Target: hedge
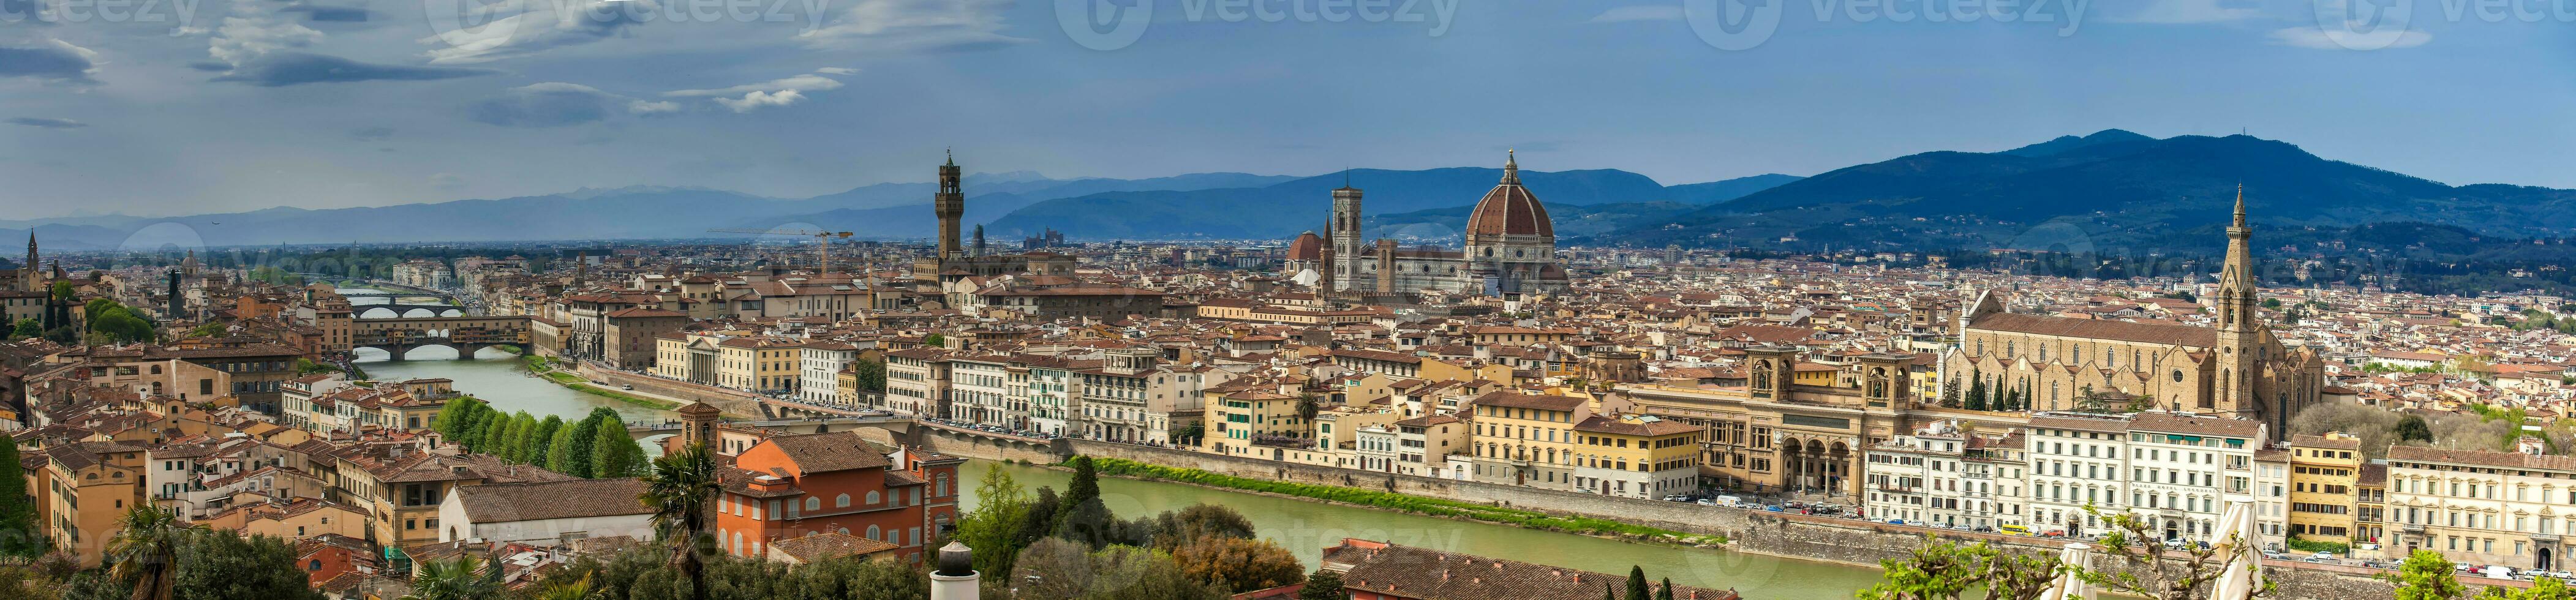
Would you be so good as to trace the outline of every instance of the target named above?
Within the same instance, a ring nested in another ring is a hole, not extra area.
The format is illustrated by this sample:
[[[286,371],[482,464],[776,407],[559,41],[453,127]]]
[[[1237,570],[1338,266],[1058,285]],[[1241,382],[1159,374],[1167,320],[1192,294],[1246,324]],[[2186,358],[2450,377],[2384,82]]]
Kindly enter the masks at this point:
[[[1123,459],[1092,457],[1094,468],[1101,474],[1311,498],[1440,517],[1464,518],[1541,530],[1585,534],[1613,534],[1640,537],[1708,538],[1724,544],[1725,536],[1692,534],[1590,517],[1572,517],[1451,500],[1336,486],[1252,479],[1214,473],[1202,470],[1164,466]]]

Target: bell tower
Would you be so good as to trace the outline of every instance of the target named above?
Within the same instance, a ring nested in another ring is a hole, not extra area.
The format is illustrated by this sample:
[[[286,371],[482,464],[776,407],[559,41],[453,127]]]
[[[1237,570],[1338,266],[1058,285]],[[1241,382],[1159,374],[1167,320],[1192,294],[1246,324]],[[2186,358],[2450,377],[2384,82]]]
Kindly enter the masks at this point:
[[[2237,193],[2232,222],[2226,231],[2229,239],[2226,257],[2214,303],[2218,318],[2215,340],[2219,354],[2219,375],[2211,392],[2199,407],[2242,416],[2275,411],[2262,411],[2255,378],[2265,356],[2265,331],[2259,320],[2259,282],[2253,271],[2248,220],[2242,184]]]
[[[964,207],[960,167],[954,162],[952,150],[945,163],[938,170],[938,190],[934,197],[934,211],[939,223],[939,240],[938,253],[943,259],[955,256],[962,250],[960,240],[960,221]]]
[[[1359,272],[1357,261],[1363,254],[1362,224],[1362,190],[1349,185],[1346,178],[1346,185],[1332,191],[1332,213],[1328,228],[1328,241],[1333,259],[1327,262],[1326,277],[1336,280],[1337,288],[1346,285],[1356,287]]]

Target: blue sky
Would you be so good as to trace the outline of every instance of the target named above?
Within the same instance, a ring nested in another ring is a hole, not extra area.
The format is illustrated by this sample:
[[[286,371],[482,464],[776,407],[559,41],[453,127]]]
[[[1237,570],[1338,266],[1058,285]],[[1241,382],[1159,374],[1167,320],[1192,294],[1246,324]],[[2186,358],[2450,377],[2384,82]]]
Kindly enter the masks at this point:
[[[1502,149],[1518,148],[1527,169],[1621,168],[1678,184],[1771,172],[1806,174],[1930,149],[1993,150],[2114,127],[2157,136],[2239,132],[2294,142],[2319,155],[2450,182],[2576,187],[2576,86],[2569,63],[2576,4],[2508,0],[2481,16],[2478,0],[2106,0],[2038,5],[2055,23],[1928,22],[1924,0],[1896,1],[1903,23],[1869,0],[1761,0],[1780,25],[1757,43],[1698,35],[1688,11],[1746,0],[1677,0],[1631,3],[1477,0],[1386,0],[1382,10],[1423,17],[1324,21],[1321,11],[1356,11],[1350,0],[1254,0],[1231,22],[1225,0],[1107,0],[1110,7],[1153,15],[1132,44],[1067,33],[1058,4],[1084,10],[1095,0],[744,0],[748,20],[722,14],[726,0],[629,0],[604,17],[586,0],[134,0],[122,10],[60,0],[0,0],[0,182],[0,210],[15,218],[112,211],[159,216],[288,206],[339,207],[552,193],[583,187],[679,184],[798,198],[881,181],[925,181],[947,146],[973,171],[1037,171],[1052,176],[1146,177],[1207,170],[1309,175],[1347,167],[1408,168],[1499,164]],[[2356,11],[2407,5],[2405,25],[2352,34]],[[1970,0],[1931,0],[1929,7],[1953,12]]]

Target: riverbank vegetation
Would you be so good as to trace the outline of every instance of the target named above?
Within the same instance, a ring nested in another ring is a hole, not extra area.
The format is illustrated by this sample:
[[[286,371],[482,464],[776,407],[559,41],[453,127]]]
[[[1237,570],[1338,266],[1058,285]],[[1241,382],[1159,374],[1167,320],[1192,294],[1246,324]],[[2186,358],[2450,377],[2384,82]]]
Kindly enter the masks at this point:
[[[1086,456],[1070,462],[1075,474],[1062,495],[1047,487],[1028,492],[1001,468],[986,471],[976,492],[979,505],[959,519],[955,539],[975,549],[975,566],[984,576],[986,589],[1017,588],[1022,597],[1100,600],[1216,600],[1234,594],[1277,587],[1310,580],[1291,551],[1258,537],[1250,520],[1231,508],[1207,504],[1122,521],[1102,503],[1095,467]]]
[[[647,463],[641,445],[633,439],[615,410],[601,406],[579,421],[568,423],[553,415],[540,420],[524,411],[503,415],[478,398],[461,397],[450,401],[434,420],[433,429],[448,439],[474,452],[493,455],[515,464],[527,464],[586,479],[640,476]]]
[[[676,402],[622,393],[592,384],[585,378],[577,374],[556,369],[552,359],[539,356],[527,356],[522,359],[525,367],[528,371],[568,389],[625,403],[661,410],[676,410],[681,404]]]
[[[1103,474],[1292,496],[1441,517],[1470,519],[1542,530],[1592,535],[1609,535],[1677,541],[1699,539],[1724,544],[1725,536],[1693,534],[1596,518],[1567,516],[1451,500],[1327,485],[1249,479],[1195,469],[1179,468],[1113,458],[1075,457],[1090,461]]]

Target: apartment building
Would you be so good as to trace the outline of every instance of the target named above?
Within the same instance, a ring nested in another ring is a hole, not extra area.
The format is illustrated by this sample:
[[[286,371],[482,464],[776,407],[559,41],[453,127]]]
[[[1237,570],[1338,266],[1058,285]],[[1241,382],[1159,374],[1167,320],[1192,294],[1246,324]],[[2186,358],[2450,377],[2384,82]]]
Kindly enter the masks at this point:
[[[2364,462],[2358,437],[2331,432],[2327,436],[2293,435],[2289,443],[2290,507],[2287,522],[2289,536],[2309,541],[2347,543],[2354,538],[2355,510],[2359,503],[2359,473]]]
[[[1475,445],[1472,461],[1475,481],[1520,485],[1570,491],[1575,487],[1575,426],[1591,417],[1596,409],[1589,398],[1542,395],[1511,391],[1496,391],[1477,397],[1471,405]]]
[[[1704,436],[1703,428],[1656,416],[1631,414],[1597,414],[1578,421],[1572,429],[1572,491],[1637,498],[1656,498],[1697,489],[1699,476],[1699,444]]]
[[[867,346],[839,340],[820,340],[805,343],[798,356],[799,372],[797,398],[808,403],[836,406],[850,406],[856,399],[845,395],[838,381],[839,376],[859,361],[866,348],[872,347],[874,342],[868,342]]]
[[[2567,506],[2576,504],[2576,458],[2542,455],[2536,441],[2527,438],[2520,452],[2450,450],[2411,446],[2392,446],[2387,456],[2387,518],[2396,529],[2390,554],[2424,549],[2437,550],[2453,561],[2543,569],[2564,569],[2558,561],[2567,550]]]

